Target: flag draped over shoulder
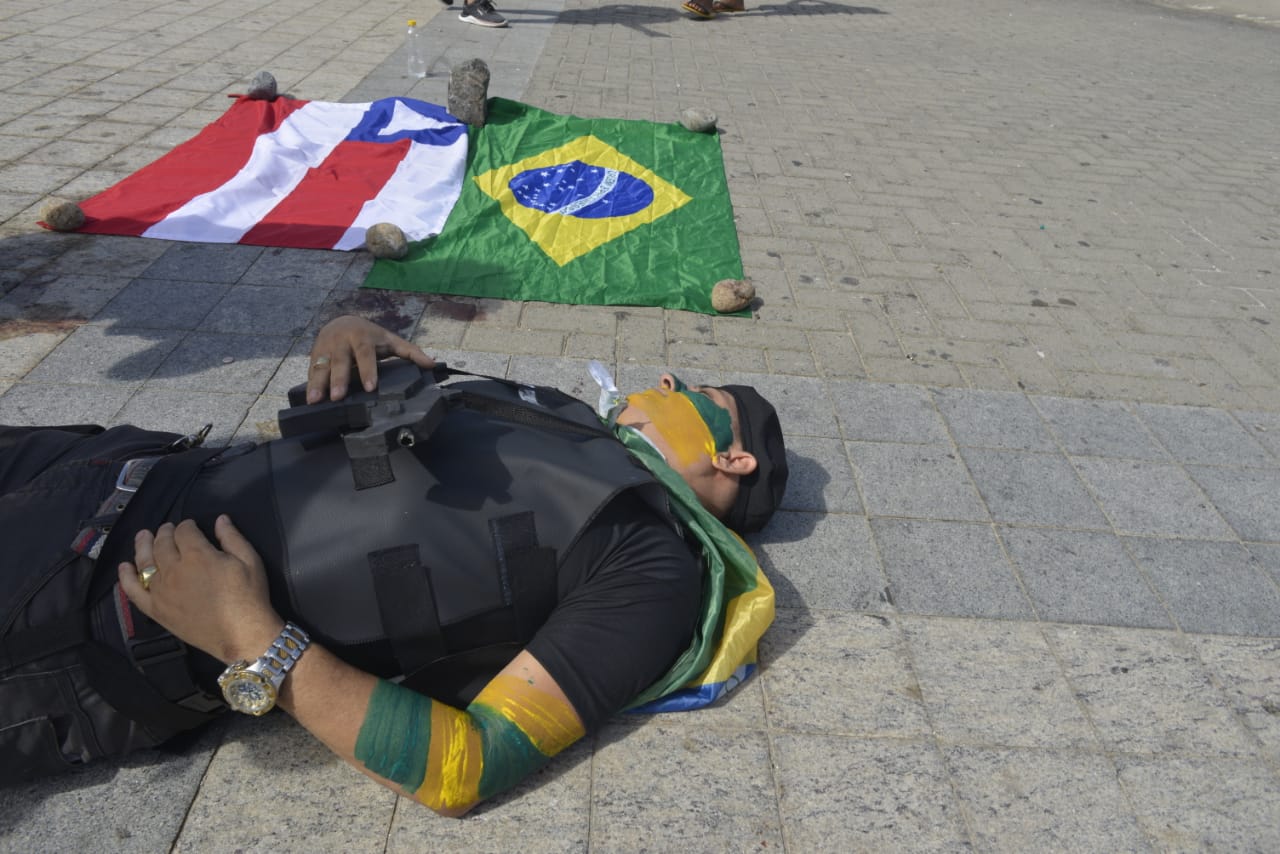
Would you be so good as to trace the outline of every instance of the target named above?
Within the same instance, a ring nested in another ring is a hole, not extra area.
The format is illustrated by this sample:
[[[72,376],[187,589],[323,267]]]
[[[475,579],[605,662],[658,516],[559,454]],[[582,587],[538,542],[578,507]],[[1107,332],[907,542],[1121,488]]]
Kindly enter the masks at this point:
[[[644,713],[687,711],[707,707],[733,690],[756,670],[758,663],[758,642],[775,616],[775,593],[750,549],[737,534],[728,529],[706,509],[686,481],[667,465],[660,453],[630,428],[617,426],[614,434],[666,489],[671,509],[689,534],[698,541],[704,570],[702,614],[689,647],[678,657],[666,674],[632,701],[629,710]]]
[[[461,190],[467,154],[467,127],[439,106],[406,98],[388,98],[364,104],[295,100],[282,97],[271,101],[239,98],[223,116],[192,139],[112,187],[82,203],[87,221],[80,231],[194,241],[349,250],[363,245],[366,228],[378,222],[395,222],[412,241],[440,232]]]
[[[585,119],[554,114],[507,99],[490,99],[486,125],[471,131],[471,150],[464,188],[442,233],[413,246],[406,260],[376,262],[364,284],[369,287],[524,300],[593,304],[652,305],[711,313],[710,289],[718,280],[742,277],[742,266],[718,137],[691,132],[679,125],[615,119]]]

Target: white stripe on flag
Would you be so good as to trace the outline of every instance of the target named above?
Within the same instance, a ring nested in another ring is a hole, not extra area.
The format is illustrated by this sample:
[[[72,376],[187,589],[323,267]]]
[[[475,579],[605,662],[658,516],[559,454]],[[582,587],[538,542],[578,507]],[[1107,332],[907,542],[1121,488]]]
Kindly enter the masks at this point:
[[[214,190],[196,197],[145,231],[143,236],[175,240],[235,243],[298,185],[311,169],[319,165],[362,119],[369,105],[364,103],[311,102],[288,116],[276,131],[258,137],[248,162],[231,180]]]
[[[466,165],[467,137],[464,133],[448,146],[413,143],[393,174],[376,196],[364,204],[351,226],[333,248],[343,250],[359,248],[364,244],[366,228],[380,222],[389,222],[398,225],[410,241],[420,240],[432,234],[440,233],[461,192]]]

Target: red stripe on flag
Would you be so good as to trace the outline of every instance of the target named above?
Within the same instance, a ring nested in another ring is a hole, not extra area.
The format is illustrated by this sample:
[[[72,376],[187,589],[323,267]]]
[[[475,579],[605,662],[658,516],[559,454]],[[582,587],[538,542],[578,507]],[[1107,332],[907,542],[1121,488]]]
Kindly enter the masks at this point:
[[[138,235],[197,196],[216,189],[236,175],[247,163],[259,135],[275,131],[291,113],[306,105],[308,101],[280,97],[271,102],[241,98],[219,119],[190,140],[127,178],[81,204],[87,221],[79,231],[92,233]]]
[[[374,198],[392,176],[413,143],[408,138],[387,143],[348,141],[337,145],[320,165],[311,169],[294,190],[241,238],[240,243],[257,245],[323,249],[332,249],[346,232],[366,202]]]

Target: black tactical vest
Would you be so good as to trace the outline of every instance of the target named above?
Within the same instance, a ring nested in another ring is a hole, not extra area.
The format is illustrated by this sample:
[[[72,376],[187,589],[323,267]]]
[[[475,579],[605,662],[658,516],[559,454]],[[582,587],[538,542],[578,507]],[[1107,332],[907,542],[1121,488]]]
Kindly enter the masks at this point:
[[[353,462],[341,437],[333,432],[299,432],[224,461],[200,478],[193,503],[179,509],[209,529],[217,512],[229,512],[264,557],[275,607],[345,661],[381,677],[396,678],[445,702],[464,706],[534,635],[566,592],[559,574],[563,558],[589,523],[611,499],[631,489],[667,520],[666,492],[625,450],[587,405],[556,390],[484,379],[446,385],[447,412],[426,437],[407,447],[391,440],[375,466]]]

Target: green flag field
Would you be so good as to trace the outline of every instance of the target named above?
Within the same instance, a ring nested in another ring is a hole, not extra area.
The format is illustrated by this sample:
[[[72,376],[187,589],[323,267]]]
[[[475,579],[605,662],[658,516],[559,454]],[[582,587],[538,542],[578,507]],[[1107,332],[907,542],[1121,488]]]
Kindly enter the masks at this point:
[[[364,282],[366,287],[482,297],[598,305],[647,305],[711,313],[710,289],[718,280],[742,277],[742,266],[718,136],[687,131],[680,125],[616,119],[588,119],[559,115],[506,99],[493,98],[485,127],[471,129],[467,169],[461,194],[440,234],[412,244],[405,260],[377,260]]]

